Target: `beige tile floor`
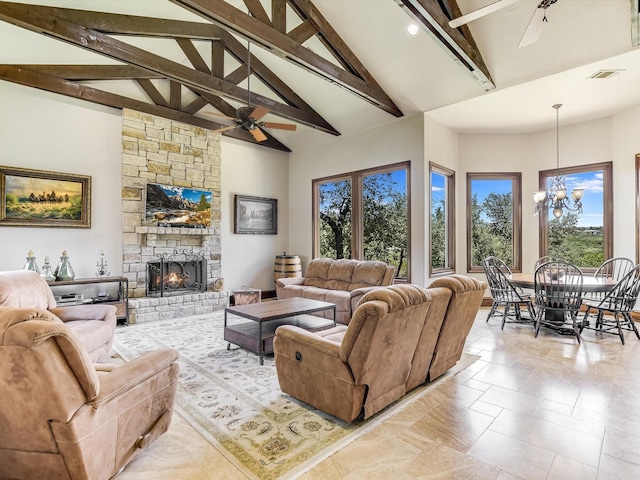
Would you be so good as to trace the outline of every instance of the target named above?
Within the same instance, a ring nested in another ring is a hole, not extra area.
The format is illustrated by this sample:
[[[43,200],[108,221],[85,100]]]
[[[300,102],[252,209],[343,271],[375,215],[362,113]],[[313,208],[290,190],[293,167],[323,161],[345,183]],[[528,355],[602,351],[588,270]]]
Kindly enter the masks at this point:
[[[571,337],[543,330],[536,339],[531,326],[507,324],[502,332],[498,318],[485,323],[488,309],[479,312],[464,350],[481,358],[437,391],[424,397],[301,476],[301,480],[441,479],[506,480],[522,479],[579,480],[640,479],[640,367],[640,341],[629,333],[623,346],[615,335],[598,336],[592,331],[584,331],[582,346]],[[170,431],[158,440],[149,451],[136,459],[118,476],[118,480],[157,479],[245,479],[243,475],[179,416],[175,415]]]

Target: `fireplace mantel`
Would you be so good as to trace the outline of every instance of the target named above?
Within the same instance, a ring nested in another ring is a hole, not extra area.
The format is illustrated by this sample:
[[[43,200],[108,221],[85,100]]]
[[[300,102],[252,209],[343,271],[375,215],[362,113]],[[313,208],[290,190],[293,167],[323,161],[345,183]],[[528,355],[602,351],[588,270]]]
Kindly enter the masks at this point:
[[[200,228],[178,227],[168,227],[146,226],[136,226],[133,231],[138,234],[174,235],[187,235],[198,236],[215,235],[218,233],[215,228]]]

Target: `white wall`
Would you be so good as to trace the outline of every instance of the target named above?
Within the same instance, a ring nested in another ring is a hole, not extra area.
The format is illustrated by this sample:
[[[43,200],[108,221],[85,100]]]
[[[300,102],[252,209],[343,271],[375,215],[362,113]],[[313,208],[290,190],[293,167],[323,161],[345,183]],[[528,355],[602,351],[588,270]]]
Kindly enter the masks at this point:
[[[91,202],[91,229],[64,228],[0,227],[0,270],[22,269],[28,250],[33,249],[39,266],[43,264],[45,256],[49,256],[55,269],[62,251],[66,249],[77,277],[94,277],[98,253],[101,249],[106,252],[112,275],[122,274],[121,205],[120,159],[122,119],[119,110],[101,106],[6,82],[0,82],[0,143],[2,150],[0,165],[91,176],[92,197]]]
[[[312,180],[342,173],[405,161],[411,161],[411,282],[425,284],[425,246],[424,208],[425,196],[424,151],[423,140],[424,136],[423,115],[417,115],[410,118],[403,118],[382,127],[367,130],[348,136],[341,136],[331,140],[324,144],[304,149],[298,149],[290,154],[289,165],[289,207],[290,213],[289,254],[300,255],[303,266],[303,273],[312,255]]]
[[[274,280],[274,272],[275,256],[287,251],[289,227],[288,157],[287,153],[274,150],[223,137],[222,144],[222,197],[221,202],[222,226],[222,271],[226,290],[238,289],[242,286],[271,290],[275,289]],[[278,235],[258,235],[234,234],[234,198],[236,194],[278,199]]]

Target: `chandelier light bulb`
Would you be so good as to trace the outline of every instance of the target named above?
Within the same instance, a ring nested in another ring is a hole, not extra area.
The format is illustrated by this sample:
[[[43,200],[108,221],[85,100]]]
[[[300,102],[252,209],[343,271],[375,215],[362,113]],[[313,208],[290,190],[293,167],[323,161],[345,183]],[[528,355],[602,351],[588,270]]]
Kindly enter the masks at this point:
[[[559,207],[557,207],[553,209],[553,214],[556,219],[560,219],[562,217],[563,213],[563,209]]]

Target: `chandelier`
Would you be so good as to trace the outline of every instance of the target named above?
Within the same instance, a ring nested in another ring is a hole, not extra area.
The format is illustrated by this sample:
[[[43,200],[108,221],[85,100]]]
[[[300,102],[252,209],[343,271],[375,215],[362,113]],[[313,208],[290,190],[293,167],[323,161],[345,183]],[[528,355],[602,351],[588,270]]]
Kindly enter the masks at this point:
[[[556,104],[552,106],[556,111],[556,175],[550,179],[549,191],[538,191],[533,194],[533,198],[536,203],[534,216],[538,216],[542,212],[552,209],[554,217],[558,219],[562,217],[564,209],[577,212],[579,214],[583,212],[581,199],[584,193],[584,188],[574,189],[571,194],[574,203],[572,207],[567,197],[566,180],[565,176],[559,174],[559,115],[558,111],[562,104]]]

